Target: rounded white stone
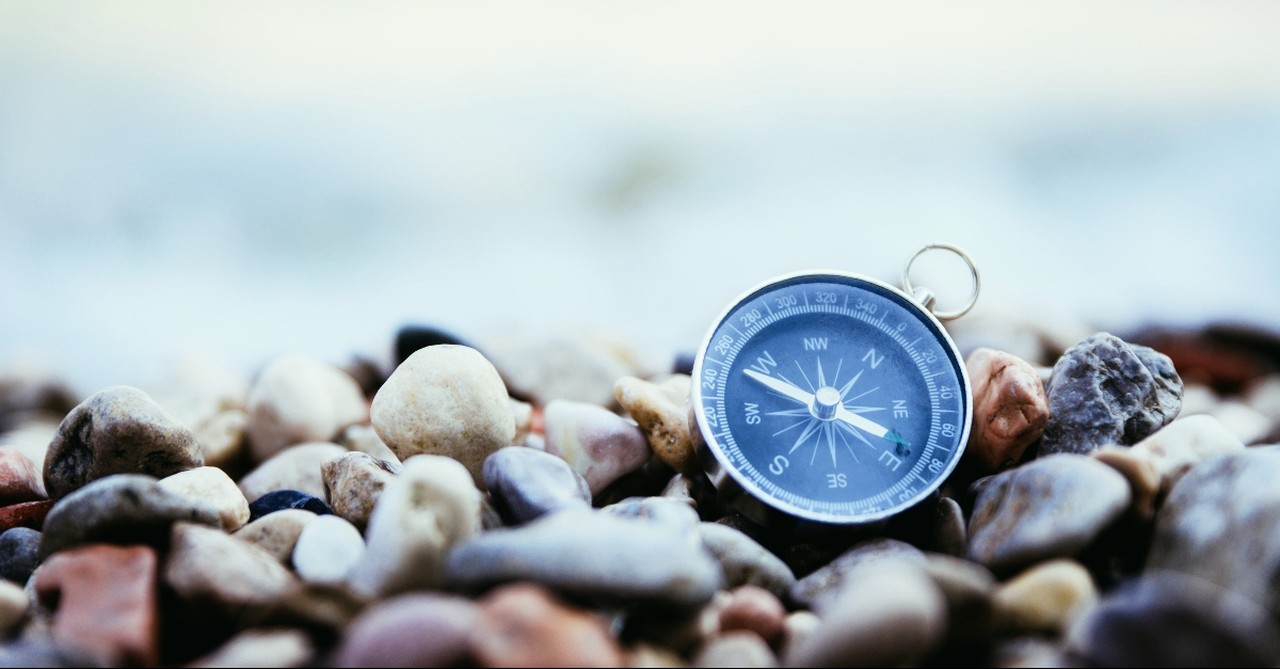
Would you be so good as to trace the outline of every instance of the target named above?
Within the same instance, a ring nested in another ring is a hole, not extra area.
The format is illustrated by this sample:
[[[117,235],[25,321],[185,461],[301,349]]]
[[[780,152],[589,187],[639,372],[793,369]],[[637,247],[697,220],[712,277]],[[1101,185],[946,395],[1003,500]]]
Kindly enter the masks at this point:
[[[332,440],[344,426],[365,421],[368,416],[368,405],[358,384],[351,376],[339,368],[299,354],[288,354],[275,359],[262,370],[249,392],[247,403],[248,418],[246,428],[251,454],[256,462],[261,462],[287,446],[304,442]]]
[[[249,521],[250,513],[248,501],[235,482],[221,468],[210,466],[203,466],[177,473],[164,478],[159,481],[160,486],[173,492],[206,502],[217,511],[223,530],[232,533]]]
[[[298,576],[308,582],[328,584],[339,584],[343,582],[365,551],[365,543],[358,529],[348,521],[335,515],[321,515],[305,525],[300,533],[292,554],[292,563]]]

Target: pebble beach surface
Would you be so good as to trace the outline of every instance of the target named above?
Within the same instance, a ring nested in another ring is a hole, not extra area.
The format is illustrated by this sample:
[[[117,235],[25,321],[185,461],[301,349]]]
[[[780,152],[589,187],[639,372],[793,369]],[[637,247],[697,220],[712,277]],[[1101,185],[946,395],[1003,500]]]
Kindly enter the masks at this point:
[[[974,390],[973,430],[962,463],[934,495],[880,527],[809,536],[761,528],[720,499],[698,469],[687,354],[664,356],[584,335],[468,342],[431,326],[406,326],[397,335],[391,362],[338,365],[296,354],[281,355],[248,379],[208,365],[184,367],[155,388],[112,386],[79,398],[55,377],[0,375],[0,666],[439,666],[718,667],[831,666],[1278,666],[1280,645],[1280,337],[1225,326],[1194,331],[1146,330],[1121,336],[1081,326],[978,322],[954,326]]]

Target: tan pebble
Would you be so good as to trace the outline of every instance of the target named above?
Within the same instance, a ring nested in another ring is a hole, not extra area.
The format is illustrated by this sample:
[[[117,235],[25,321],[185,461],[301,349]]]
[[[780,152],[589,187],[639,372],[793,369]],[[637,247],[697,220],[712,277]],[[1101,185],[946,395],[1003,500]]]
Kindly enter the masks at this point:
[[[1156,501],[1161,487],[1161,476],[1158,464],[1153,456],[1146,450],[1136,451],[1132,448],[1113,445],[1108,445],[1095,450],[1090,456],[1112,467],[1124,476],[1129,483],[1132,493],[1132,507],[1141,518],[1149,519],[1154,515]]]
[[[1232,434],[1244,444],[1249,445],[1259,443],[1268,437],[1273,427],[1273,421],[1265,415],[1244,403],[1232,400],[1220,402],[1212,413]]]
[[[262,370],[249,392],[246,407],[248,417],[246,427],[251,455],[255,462],[262,462],[286,447],[298,443],[332,440],[346,425],[363,422],[368,419],[368,405],[359,386],[351,376],[339,368],[301,354],[286,354],[273,360]]]
[[[24,620],[30,605],[30,600],[22,587],[8,581],[0,580],[0,634],[8,635],[18,624]]]
[[[237,634],[213,652],[183,666],[189,669],[210,669],[222,667],[262,667],[283,668],[308,666],[315,652],[314,646],[309,636],[301,630],[285,628],[252,628]]]
[[[750,585],[743,585],[730,592],[730,598],[719,613],[719,627],[721,631],[743,630],[755,633],[765,642],[772,645],[780,642],[784,632],[787,612],[780,600],[771,592],[758,586]]]
[[[812,611],[805,609],[801,609],[788,614],[785,619],[782,643],[779,654],[780,657],[789,657],[797,646],[803,645],[818,629],[822,620]]]
[[[326,495],[321,468],[323,461],[347,452],[343,447],[326,441],[293,445],[283,449],[259,465],[239,480],[238,485],[247,500],[251,503],[266,493],[276,490],[296,490],[324,500]]]
[[[1020,574],[1001,586],[996,592],[993,599],[1000,628],[1007,632],[1025,632],[1034,631],[1054,633],[1062,633],[1072,621],[1096,601],[1098,592],[1088,571],[1077,562],[1067,559],[1058,559],[1039,564]]]
[[[679,669],[689,665],[677,652],[667,648],[649,643],[635,643],[627,649],[627,657],[625,666],[631,669]]]
[[[239,459],[244,452],[247,444],[246,435],[247,414],[241,409],[230,409],[217,414],[206,421],[194,431],[196,438],[203,451],[206,465],[215,467],[226,468]]]
[[[689,475],[697,475],[697,461],[694,455],[694,446],[689,428],[687,399],[685,404],[677,404],[672,398],[670,391],[650,382],[634,377],[623,377],[615,384],[615,397],[619,403],[637,423],[645,434],[654,453],[665,463],[677,471]],[[672,382],[684,384],[684,380],[677,378]]]
[[[532,404],[514,398],[510,398],[510,402],[515,428],[515,434],[511,441],[511,445],[521,445],[532,430],[533,424],[534,408]]]
[[[158,482],[161,487],[176,493],[208,503],[218,514],[223,531],[233,532],[247,523],[250,517],[249,503],[235,482],[220,468],[211,466],[203,466],[164,477]]]
[[[715,637],[702,646],[693,658],[692,667],[740,667],[769,668],[778,666],[778,660],[768,645],[756,634],[746,631],[729,631]]]
[[[327,500],[334,513],[348,521],[361,530],[365,528],[377,500],[387,483],[394,479],[396,470],[400,468],[399,464],[393,466],[362,452],[350,452],[329,458],[322,463],[321,470],[327,494]]]
[[[303,509],[285,509],[270,513],[243,526],[232,535],[238,539],[254,545],[275,557],[282,564],[287,565],[291,564],[291,557],[301,532],[309,522],[317,518],[317,514]]]
[[[1008,353],[980,347],[968,356],[966,363],[973,389],[973,425],[965,455],[975,461],[987,472],[999,471],[1016,463],[1022,456],[1027,446],[1039,438],[1043,433],[1049,417],[1047,399],[1043,385],[1034,367],[1029,363]]]

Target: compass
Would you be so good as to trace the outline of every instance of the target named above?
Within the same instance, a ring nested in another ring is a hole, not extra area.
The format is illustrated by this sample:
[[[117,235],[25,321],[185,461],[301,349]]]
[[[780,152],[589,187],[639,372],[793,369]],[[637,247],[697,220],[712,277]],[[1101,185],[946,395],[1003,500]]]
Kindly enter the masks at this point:
[[[713,485],[753,519],[766,525],[798,520],[824,525],[855,526],[877,523],[912,507],[938,488],[957,465],[969,436],[972,408],[970,385],[962,358],[939,320],[960,317],[975,304],[979,286],[978,272],[966,252],[949,244],[930,244],[915,253],[904,268],[902,290],[870,277],[839,271],[808,271],[776,277],[754,288],[735,301],[714,323],[694,358],[692,400],[701,437],[698,456]],[[972,296],[963,310],[936,312],[933,291],[910,286],[911,263],[929,250],[952,251],[967,263],[973,282]]]

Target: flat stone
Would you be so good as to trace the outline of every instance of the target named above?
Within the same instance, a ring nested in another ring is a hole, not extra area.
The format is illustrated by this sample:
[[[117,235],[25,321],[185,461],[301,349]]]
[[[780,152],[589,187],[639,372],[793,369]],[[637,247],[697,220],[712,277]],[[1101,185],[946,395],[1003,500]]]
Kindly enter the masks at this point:
[[[781,598],[786,596],[796,583],[795,575],[790,568],[779,558],[753,539],[737,529],[718,523],[702,522],[696,527],[704,547],[719,563],[724,577],[724,586],[730,588],[748,585],[758,586]]]
[[[478,667],[623,667],[623,652],[611,632],[608,620],[600,614],[567,606],[550,593],[533,584],[522,583],[499,587],[478,601],[479,614],[470,637],[471,653]]]
[[[316,513],[301,509],[284,509],[263,516],[243,526],[232,535],[236,538],[254,545],[272,555],[281,563],[287,565],[292,564],[292,555],[298,539],[306,525],[318,517]]]
[[[993,596],[997,620],[1001,629],[1006,632],[1039,632],[1057,635],[1063,633],[1075,619],[1096,602],[1098,591],[1088,571],[1076,561],[1065,559],[1056,559],[1041,563],[1016,576],[1001,586]]]
[[[639,427],[614,413],[596,405],[566,400],[554,400],[544,407],[546,434],[545,451],[563,458],[572,469],[587,481],[593,496],[623,475],[640,469],[653,454],[645,434]]]
[[[365,551],[365,543],[359,530],[348,521],[335,515],[325,515],[316,518],[304,526],[296,542],[292,557],[292,563],[298,576],[306,582],[338,585],[343,583]]]
[[[23,527],[15,527],[0,533],[0,578],[14,583],[25,584],[40,562],[39,549],[42,534],[34,529]]]
[[[326,493],[322,472],[322,465],[326,460],[348,452],[337,444],[317,442],[293,445],[280,451],[259,465],[240,480],[238,484],[246,499],[251,503],[267,493],[276,490],[292,490],[299,491],[324,500]]]
[[[892,538],[874,538],[857,543],[828,564],[795,583],[788,593],[790,601],[799,606],[809,608],[821,613],[832,599],[845,588],[845,584],[862,570],[881,561],[902,562],[918,566],[925,563],[925,554],[912,545]]]
[[[37,500],[39,501],[26,502],[0,507],[0,532],[19,527],[34,529],[41,529],[46,518],[54,503],[52,500]]]
[[[249,522],[253,522],[268,515],[287,510],[304,510],[317,515],[328,515],[333,514],[332,509],[319,498],[296,490],[274,490],[259,497],[249,506],[250,514]]]
[[[78,650],[109,666],[156,666],[159,653],[159,624],[157,594],[157,557],[153,549],[143,546],[122,547],[98,544],[61,552],[45,561],[36,574],[34,586],[37,597],[46,602],[56,602],[56,613],[53,624],[53,639],[60,645]]]
[[[27,455],[18,449],[10,447],[0,447],[0,507],[17,503],[42,500],[46,498],[40,472]]]
[[[182,665],[188,669],[209,669],[229,667],[289,668],[313,666],[316,650],[309,635],[299,629],[269,629],[255,628],[241,631],[213,652],[196,660]]]
[[[362,530],[366,527],[376,502],[385,487],[402,467],[397,459],[393,464],[379,460],[364,452],[350,452],[330,458],[322,463],[321,470],[329,504],[335,514],[347,520],[357,528]]]
[[[114,474],[143,474],[158,478],[203,465],[203,454],[193,433],[157,404],[144,391],[128,386],[113,386],[92,395],[66,415],[50,445],[44,461],[43,480],[50,497],[59,499],[93,481]]]
[[[981,484],[970,521],[967,557],[1002,574],[1037,562],[1058,557],[1073,557],[1089,545],[1129,507],[1131,496],[1129,485],[1123,476],[1095,459],[1079,455],[1063,453],[1038,459],[988,478]]]
[[[786,609],[778,597],[768,590],[752,585],[741,585],[730,591],[730,598],[719,612],[719,627],[720,631],[744,630],[753,633],[766,643],[771,645],[780,643],[785,630]]]
[[[223,529],[231,533],[249,521],[250,513],[248,501],[232,479],[219,467],[203,466],[168,476],[158,482],[160,487],[175,493],[205,502],[217,512]]]
[[[700,648],[693,658],[692,667],[738,667],[769,668],[778,666],[778,660],[768,645],[758,636],[752,633],[739,631],[727,631],[712,638]]]
[[[337,367],[301,354],[286,354],[273,360],[261,371],[250,389],[246,403],[247,418],[246,429],[251,457],[256,462],[262,462],[289,446],[303,443],[331,441],[346,425],[367,421],[369,413],[368,405],[358,383],[348,374]]]
[[[1087,338],[1066,351],[1056,364],[1046,390],[1049,403],[1049,420],[1039,446],[1039,454],[1070,453],[1087,454],[1107,444],[1130,445],[1137,443],[1174,419],[1181,409],[1182,382],[1169,358],[1151,348],[1126,342],[1108,333],[1099,333]]]
[[[0,633],[7,637],[11,635],[26,618],[30,605],[30,599],[24,589],[20,586],[11,582],[0,581]],[[0,654],[0,665],[4,664],[3,658]]]
[[[590,509],[592,496],[589,484],[560,457],[526,447],[510,446],[497,450],[487,458],[483,467],[484,478],[495,507],[508,523],[521,524],[563,508]]]
[[[686,375],[674,375],[661,385],[631,376],[621,377],[615,385],[614,394],[618,402],[637,423],[646,436],[653,453],[674,470],[690,476],[702,473],[694,453],[694,445],[688,420],[690,378]]]
[[[351,573],[350,585],[357,592],[380,597],[413,589],[439,588],[445,584],[444,561],[450,550],[479,532],[481,521],[481,494],[474,484],[470,472],[455,459],[437,455],[419,455],[406,459],[402,472],[386,486],[375,507],[366,532],[367,549]],[[414,355],[441,348],[433,346]]]
[[[411,593],[390,598],[372,604],[347,626],[332,657],[332,667],[435,667],[464,666],[470,662],[470,636],[479,616],[476,605],[468,599],[436,593]]]
[[[462,463],[471,474],[477,487],[483,486],[482,462],[494,451],[511,444],[515,434],[515,425],[507,389],[494,366],[475,349],[456,345],[436,345],[418,350],[397,367],[373,399],[371,413],[373,426],[382,440],[403,461],[416,454],[430,454],[450,457]]]
[[[1035,368],[1028,362],[1009,353],[986,348],[980,348],[967,355],[966,364],[973,390],[973,422],[964,457],[977,462],[984,474],[1002,470],[1018,462],[1028,446],[1042,436],[1049,419],[1048,400]]]
[[[463,591],[478,591],[500,583],[523,580],[535,582],[562,593],[594,601],[614,603],[654,603],[688,608],[704,605],[723,584],[720,567],[695,538],[666,525],[641,518],[625,518],[597,512],[564,510],[519,527],[490,530],[456,547],[445,562],[446,582]]]
[[[163,567],[163,579],[189,609],[206,611],[233,621],[250,614],[261,613],[286,597],[299,586],[296,577],[271,554],[247,542],[210,527],[182,522],[173,524],[169,553]]]
[[[58,551],[88,543],[108,543],[125,545],[139,543],[154,546],[164,545],[174,522],[183,521],[220,527],[221,521],[216,511],[205,502],[171,492],[161,487],[156,479],[140,474],[118,474],[96,480],[58,501],[49,512],[44,521],[40,553],[42,559]]]

